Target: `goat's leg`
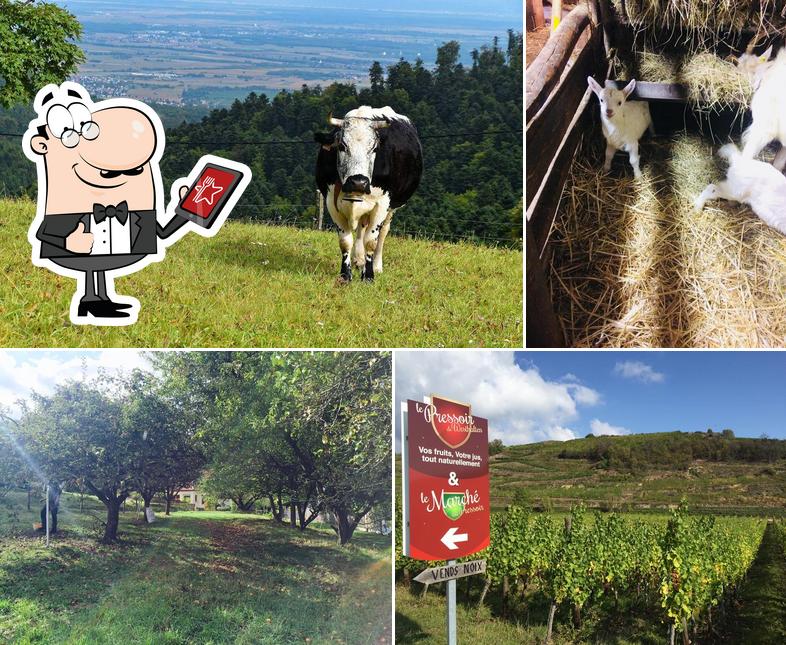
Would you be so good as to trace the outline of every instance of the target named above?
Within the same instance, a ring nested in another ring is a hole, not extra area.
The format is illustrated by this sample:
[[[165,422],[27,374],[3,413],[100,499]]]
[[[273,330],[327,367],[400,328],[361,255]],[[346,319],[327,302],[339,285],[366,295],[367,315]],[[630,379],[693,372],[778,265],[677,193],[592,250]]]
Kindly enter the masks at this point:
[[[786,166],[786,146],[782,145],[781,146],[773,161],[772,165],[778,170],[782,172]]]
[[[634,142],[628,146],[629,156],[629,160],[636,178],[640,178],[642,175],[639,164],[639,149],[638,142]]]
[[[604,167],[604,171],[608,172],[611,170],[611,166],[612,160],[615,154],[617,149],[612,144],[607,142]]]
[[[726,181],[722,181],[717,184],[709,184],[695,201],[694,206],[697,211],[703,210],[706,201],[713,199],[725,199],[731,201],[740,201],[738,193],[733,188],[730,183]]]
[[[755,129],[751,126],[743,135],[744,146],[742,152],[742,158],[754,159],[761,151],[772,139],[768,133]]]

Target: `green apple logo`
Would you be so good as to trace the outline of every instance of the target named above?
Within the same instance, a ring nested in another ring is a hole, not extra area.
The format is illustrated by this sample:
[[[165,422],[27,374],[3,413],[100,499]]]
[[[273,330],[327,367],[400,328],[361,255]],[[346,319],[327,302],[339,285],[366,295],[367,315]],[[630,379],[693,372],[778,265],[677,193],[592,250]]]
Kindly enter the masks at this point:
[[[442,505],[444,514],[451,520],[455,521],[460,518],[464,511],[464,493],[448,492],[442,492]]]

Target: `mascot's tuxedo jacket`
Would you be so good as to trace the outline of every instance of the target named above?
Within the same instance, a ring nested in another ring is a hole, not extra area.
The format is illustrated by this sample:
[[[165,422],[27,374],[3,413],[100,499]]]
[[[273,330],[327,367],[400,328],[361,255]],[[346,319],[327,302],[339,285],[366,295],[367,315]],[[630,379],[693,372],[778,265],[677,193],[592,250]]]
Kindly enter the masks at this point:
[[[84,224],[86,232],[90,232],[91,222],[91,213],[45,215],[37,233],[37,237],[41,242],[41,258],[74,257],[87,257],[87,254],[75,254],[65,249],[65,238],[76,229],[80,222]],[[151,210],[146,211],[132,211],[128,212],[131,241],[131,253],[145,255],[157,253],[156,211]]]
[[[65,238],[76,229],[80,222],[84,224],[86,232],[91,232],[91,213],[45,215],[36,236],[41,242],[40,258],[73,258],[102,257],[73,253],[65,249]],[[144,210],[136,211],[128,210],[132,255],[146,255],[158,253],[157,238],[166,239],[188,220],[175,216],[164,228],[158,224],[155,210]]]

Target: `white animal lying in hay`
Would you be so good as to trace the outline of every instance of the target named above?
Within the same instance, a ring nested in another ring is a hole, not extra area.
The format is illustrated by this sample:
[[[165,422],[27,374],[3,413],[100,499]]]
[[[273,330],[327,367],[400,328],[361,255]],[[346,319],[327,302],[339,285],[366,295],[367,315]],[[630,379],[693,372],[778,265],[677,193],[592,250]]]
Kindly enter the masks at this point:
[[[748,77],[754,90],[751,102],[752,125],[743,133],[744,148],[741,155],[753,160],[771,141],[778,140],[782,146],[772,163],[781,172],[786,166],[786,122],[786,113],[783,108],[786,98],[786,49],[782,49],[774,60],[770,60],[772,47],[768,48],[764,53],[758,56],[752,53],[753,41],[751,41],[745,53],[738,58],[738,65]]]
[[[641,137],[648,128],[653,132],[649,104],[644,101],[638,101],[627,103],[627,99],[635,88],[636,83],[635,79],[630,81],[623,90],[617,90],[608,86],[608,80],[603,88],[590,76],[587,80],[589,86],[599,99],[603,134],[607,143],[606,155],[604,170],[608,172],[611,168],[612,159],[617,150],[622,150],[629,153],[629,159],[636,178],[641,177],[638,142]]]
[[[701,211],[708,199],[724,199],[748,204],[759,218],[782,233],[786,234],[786,177],[770,164],[757,160],[745,158],[734,144],[726,144],[717,153],[730,162],[725,181],[708,185],[694,203],[697,211]]]

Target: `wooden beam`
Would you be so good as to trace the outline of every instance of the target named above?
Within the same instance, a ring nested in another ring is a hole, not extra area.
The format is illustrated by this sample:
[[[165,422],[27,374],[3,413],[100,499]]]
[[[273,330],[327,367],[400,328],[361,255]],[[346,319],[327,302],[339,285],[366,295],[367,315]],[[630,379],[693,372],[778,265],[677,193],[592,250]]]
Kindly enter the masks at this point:
[[[552,89],[558,84],[565,68],[583,31],[590,23],[589,11],[586,4],[579,4],[563,20],[556,32],[552,34],[544,47],[530,66],[526,69],[526,123],[532,118],[547,101]]]
[[[526,278],[525,337],[525,346],[529,348],[552,347],[563,347],[565,343],[565,338],[560,322],[555,313],[546,276],[546,269],[538,252],[535,247],[534,236],[529,235],[529,222],[527,228]]]
[[[545,22],[543,6],[543,0],[526,0],[526,21],[528,31],[534,31],[541,29],[545,26]]]
[[[533,208],[536,195],[540,192],[558,151],[580,104],[584,100],[587,89],[587,76],[596,74],[605,68],[600,52],[602,35],[598,29],[591,37],[562,81],[539,112],[528,124],[526,130],[527,152],[526,175],[526,200],[528,211]]]
[[[637,81],[635,91],[630,95],[629,99],[634,100],[659,101],[668,102],[678,102],[685,103],[688,97],[687,90],[684,85],[675,83],[660,83],[641,81]],[[621,89],[625,87],[629,81],[621,80],[608,80],[608,85],[616,89]]]

